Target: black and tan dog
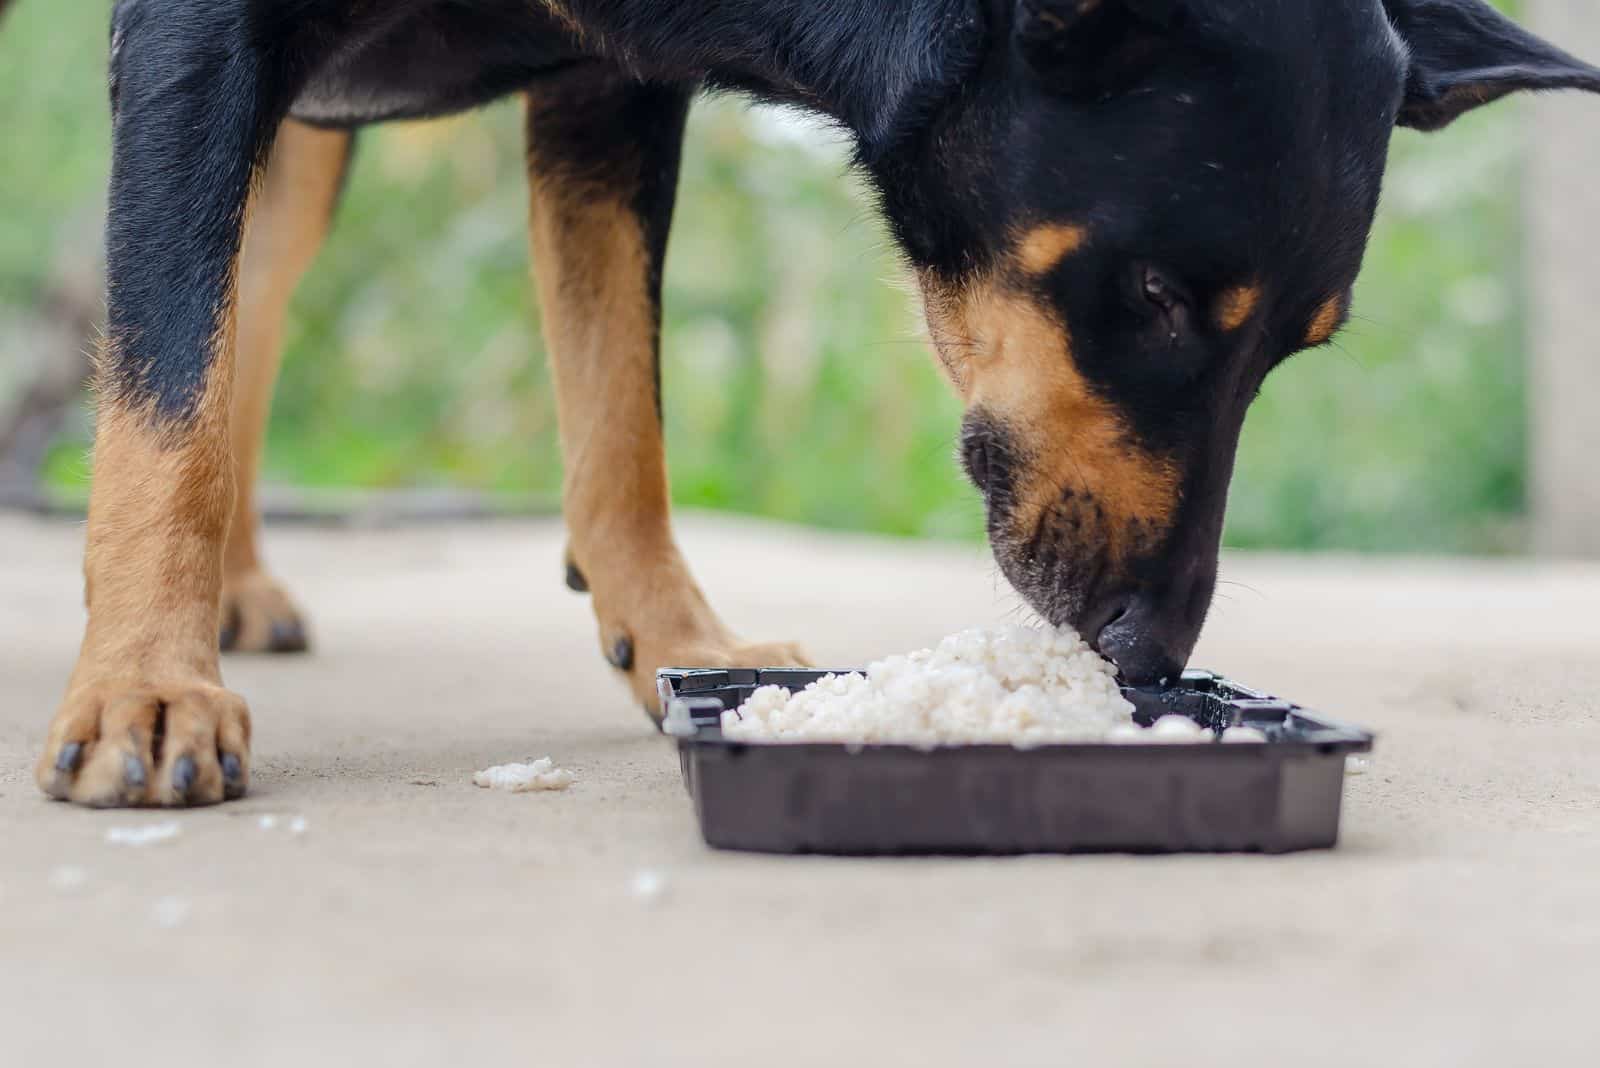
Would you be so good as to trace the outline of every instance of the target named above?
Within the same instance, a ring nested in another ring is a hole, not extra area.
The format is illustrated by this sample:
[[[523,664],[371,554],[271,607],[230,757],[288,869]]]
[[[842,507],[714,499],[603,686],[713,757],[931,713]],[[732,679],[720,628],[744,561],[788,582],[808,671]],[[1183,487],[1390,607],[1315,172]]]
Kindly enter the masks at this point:
[[[1514,89],[1600,88],[1600,73],[1520,30],[1479,0],[216,0],[122,0],[115,9],[110,70],[115,143],[108,232],[109,303],[86,566],[89,618],[79,662],[37,768],[48,794],[94,805],[207,803],[246,791],[251,727],[245,703],[221,686],[217,633],[244,649],[302,646],[295,609],[258,564],[251,491],[286,304],[333,211],[353,129],[368,122],[466,109],[511,92],[526,93],[532,236],[559,401],[572,584],[592,591],[604,654],[648,703],[658,665],[774,663],[799,659],[789,645],[743,645],[709,609],[672,537],[659,414],[659,292],[686,112],[702,87],[728,88],[821,111],[849,131],[901,249],[919,277],[937,353],[967,407],[962,458],[987,501],[992,544],[1003,571],[1045,618],[1078,626],[1136,682],[1163,678],[1186,661],[1209,607],[1234,448],[1246,408],[1269,370],[1295,351],[1327,341],[1343,321],[1374,213],[1394,125],[1435,128]]]

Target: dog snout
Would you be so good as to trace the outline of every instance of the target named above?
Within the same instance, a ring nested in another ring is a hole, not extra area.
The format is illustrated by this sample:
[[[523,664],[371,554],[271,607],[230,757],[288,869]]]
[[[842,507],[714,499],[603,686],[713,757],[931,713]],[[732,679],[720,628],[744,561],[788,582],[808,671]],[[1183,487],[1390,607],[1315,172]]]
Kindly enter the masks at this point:
[[[1120,621],[1127,613],[1133,601],[1133,594],[1125,592],[1120,592],[1101,597],[1087,609],[1077,624],[1077,629],[1086,642],[1098,650],[1100,646],[1100,640],[1107,627]]]
[[[1097,632],[1092,643],[1101,654],[1116,665],[1125,684],[1137,686],[1155,685],[1177,678],[1184,668],[1198,632],[1170,626],[1155,598],[1145,594],[1132,594],[1109,609],[1110,618]]]
[[[1116,664],[1125,683],[1132,685],[1152,685],[1176,679],[1184,669],[1202,630],[1215,586],[1214,569],[1202,569],[1180,576],[1180,580],[1163,587],[1120,591],[1101,598],[1084,615],[1079,627],[1086,640],[1102,655]]]

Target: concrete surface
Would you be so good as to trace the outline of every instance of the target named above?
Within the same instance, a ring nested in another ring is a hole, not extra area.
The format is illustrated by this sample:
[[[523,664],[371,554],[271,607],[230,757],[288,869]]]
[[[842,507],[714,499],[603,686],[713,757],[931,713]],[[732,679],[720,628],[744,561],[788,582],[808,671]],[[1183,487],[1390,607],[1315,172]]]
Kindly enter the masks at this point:
[[[710,853],[698,840],[672,754],[602,669],[584,599],[560,588],[560,528],[532,523],[377,532],[273,531],[270,554],[314,613],[319,652],[309,660],[230,660],[227,679],[251,700],[258,722],[256,792],[238,804],[180,815],[180,837],[143,848],[106,844],[106,828],[160,822],[162,814],[85,812],[38,797],[27,772],[74,654],[78,626],[77,529],[0,516],[0,1064],[47,1064],[859,1064],[1385,1064],[1429,1066],[1594,1064],[1600,1027],[1600,568],[1581,565],[1235,558],[1199,662],[1383,732],[1374,769],[1350,778],[1340,850],[1286,857],[1072,857],[993,861],[781,859]],[[682,536],[716,603],[752,638],[802,637],[826,661],[858,662],[1011,612],[982,550],[823,537],[784,528],[694,520]],[[470,786],[474,768],[547,753],[580,777],[567,794],[505,796]],[[642,870],[660,872],[665,893],[651,904],[629,889]],[[306,834],[257,828],[260,815],[303,816]]]

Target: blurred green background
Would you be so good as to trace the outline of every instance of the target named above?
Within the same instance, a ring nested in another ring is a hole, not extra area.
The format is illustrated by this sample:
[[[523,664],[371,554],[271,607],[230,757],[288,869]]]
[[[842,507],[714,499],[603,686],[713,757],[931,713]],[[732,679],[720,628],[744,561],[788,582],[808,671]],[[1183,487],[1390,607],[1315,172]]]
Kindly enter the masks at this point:
[[[982,508],[952,459],[959,408],[934,370],[897,260],[834,136],[787,114],[717,99],[700,103],[693,120],[668,270],[664,378],[673,488],[679,504],[902,535],[980,537]],[[1402,131],[1352,325],[1335,346],[1303,355],[1272,377],[1244,432],[1227,539],[1237,547],[1496,552],[1523,547],[1525,502],[1524,326],[1517,194],[1523,138],[1516,105],[1501,105],[1432,138]],[[552,498],[560,483],[554,412],[528,274],[519,105],[508,102],[469,117],[366,131],[334,233],[296,301],[266,459],[268,481],[318,487],[461,487]],[[0,332],[36,311],[61,256],[98,240],[109,143],[104,71],[108,0],[19,0],[0,28]],[[72,423],[49,453],[49,484],[68,494],[86,479],[87,416]]]

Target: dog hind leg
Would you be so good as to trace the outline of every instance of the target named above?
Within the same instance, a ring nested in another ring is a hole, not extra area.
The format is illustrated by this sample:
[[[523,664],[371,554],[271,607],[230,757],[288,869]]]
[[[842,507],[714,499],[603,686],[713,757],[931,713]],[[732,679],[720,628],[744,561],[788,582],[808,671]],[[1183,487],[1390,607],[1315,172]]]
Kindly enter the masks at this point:
[[[528,115],[532,237],[543,318],[557,396],[564,465],[564,507],[569,533],[568,585],[592,592],[604,657],[626,676],[637,699],[656,714],[655,671],[662,666],[773,666],[805,663],[804,654],[789,644],[748,645],[739,641],[712,611],[679,551],[670,526],[667,477],[660,411],[659,348],[661,277],[691,89],[635,83],[617,72],[589,67],[541,84],[530,97]]]
[[[223,560],[221,646],[224,651],[261,652],[300,652],[308,647],[307,629],[300,612],[278,582],[261,565],[256,489],[260,456],[281,356],[285,320],[293,292],[319,250],[333,217],[349,158],[353,137],[348,131],[317,128],[291,119],[281,124],[254,199],[240,259],[238,290],[238,324],[231,426],[235,480],[234,503]]]

